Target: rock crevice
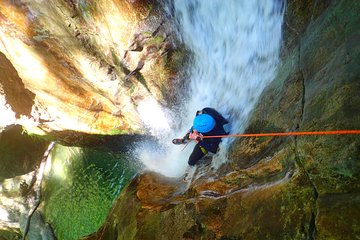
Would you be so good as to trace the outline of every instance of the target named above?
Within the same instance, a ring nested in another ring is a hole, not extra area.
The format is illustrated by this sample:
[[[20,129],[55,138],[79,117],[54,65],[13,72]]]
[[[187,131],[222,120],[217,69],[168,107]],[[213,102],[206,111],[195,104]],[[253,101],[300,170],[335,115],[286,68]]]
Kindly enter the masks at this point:
[[[307,239],[311,240],[315,240],[316,238],[316,218],[318,211],[318,198],[319,194],[315,183],[311,177],[311,176],[305,167],[304,163],[303,161],[304,157],[300,156],[298,148],[298,137],[294,137],[294,148],[295,160],[297,165],[300,169],[301,172],[305,175],[313,190],[312,202],[311,207],[311,215],[310,220],[308,226]]]

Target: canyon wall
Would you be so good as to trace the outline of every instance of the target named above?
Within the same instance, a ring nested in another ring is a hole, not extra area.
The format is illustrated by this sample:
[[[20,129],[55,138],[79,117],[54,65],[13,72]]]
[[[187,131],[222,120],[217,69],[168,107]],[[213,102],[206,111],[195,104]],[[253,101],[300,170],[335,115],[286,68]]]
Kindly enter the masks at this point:
[[[360,138],[356,135],[332,135],[327,136],[270,137],[266,138],[245,138],[237,140],[230,149],[228,162],[216,171],[210,169],[209,159],[205,159],[197,168],[209,172],[204,176],[195,176],[190,184],[177,179],[169,179],[150,172],[138,175],[120,195],[103,226],[99,231],[83,239],[354,239],[360,236],[359,209]],[[337,130],[360,128],[359,65],[360,20],[359,16],[360,4],[356,1],[294,1],[287,1],[284,29],[284,43],[282,53],[282,60],[276,77],[263,93],[245,131],[249,133],[268,132]]]

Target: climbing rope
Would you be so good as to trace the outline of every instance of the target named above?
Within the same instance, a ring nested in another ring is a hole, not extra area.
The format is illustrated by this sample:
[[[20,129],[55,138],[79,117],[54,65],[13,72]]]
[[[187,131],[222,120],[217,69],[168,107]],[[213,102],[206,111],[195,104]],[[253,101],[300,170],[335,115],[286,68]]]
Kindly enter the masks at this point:
[[[316,135],[345,135],[356,134],[360,134],[360,130],[334,130],[332,131],[314,131],[294,132],[286,132],[266,133],[253,133],[247,134],[249,133],[239,134],[231,134],[223,135],[207,136],[203,136],[204,140],[206,138],[218,138],[239,137],[263,137],[284,136],[295,136]]]

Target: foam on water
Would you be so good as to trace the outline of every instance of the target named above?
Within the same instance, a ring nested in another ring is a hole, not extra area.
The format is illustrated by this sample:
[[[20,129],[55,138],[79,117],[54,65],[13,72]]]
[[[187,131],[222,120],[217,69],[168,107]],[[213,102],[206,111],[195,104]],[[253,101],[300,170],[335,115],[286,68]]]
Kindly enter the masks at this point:
[[[213,107],[230,120],[231,124],[229,130],[233,133],[241,133],[245,128],[250,115],[262,91],[274,77],[279,59],[284,3],[280,0],[254,0],[250,1],[234,0],[212,0],[208,1],[200,0],[174,0],[166,6],[168,10],[176,19],[179,25],[179,33],[183,41],[193,53],[193,61],[188,70],[190,76],[187,95],[183,98],[188,100],[183,104],[181,112],[174,119],[165,114],[167,123],[164,123],[164,117],[156,121],[157,115],[149,113],[142,116],[159,139],[162,146],[146,143],[136,150],[138,156],[147,168],[161,173],[168,176],[181,176],[186,169],[188,157],[194,145],[189,146],[182,152],[182,146],[175,146],[171,144],[171,138],[183,136],[191,126],[196,110],[200,110],[205,107]],[[221,145],[221,150],[213,160],[214,166],[219,166],[225,161],[228,147],[231,143],[232,139],[224,139]],[[152,106],[164,112],[172,112],[161,108],[155,102],[151,102]]]

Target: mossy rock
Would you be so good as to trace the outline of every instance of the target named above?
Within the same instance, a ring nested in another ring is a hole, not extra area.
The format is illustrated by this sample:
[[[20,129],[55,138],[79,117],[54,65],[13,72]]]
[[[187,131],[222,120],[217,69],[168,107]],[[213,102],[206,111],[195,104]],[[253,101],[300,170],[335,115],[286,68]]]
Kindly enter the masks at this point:
[[[22,239],[22,236],[19,229],[1,229],[0,227],[0,240],[18,240]]]

